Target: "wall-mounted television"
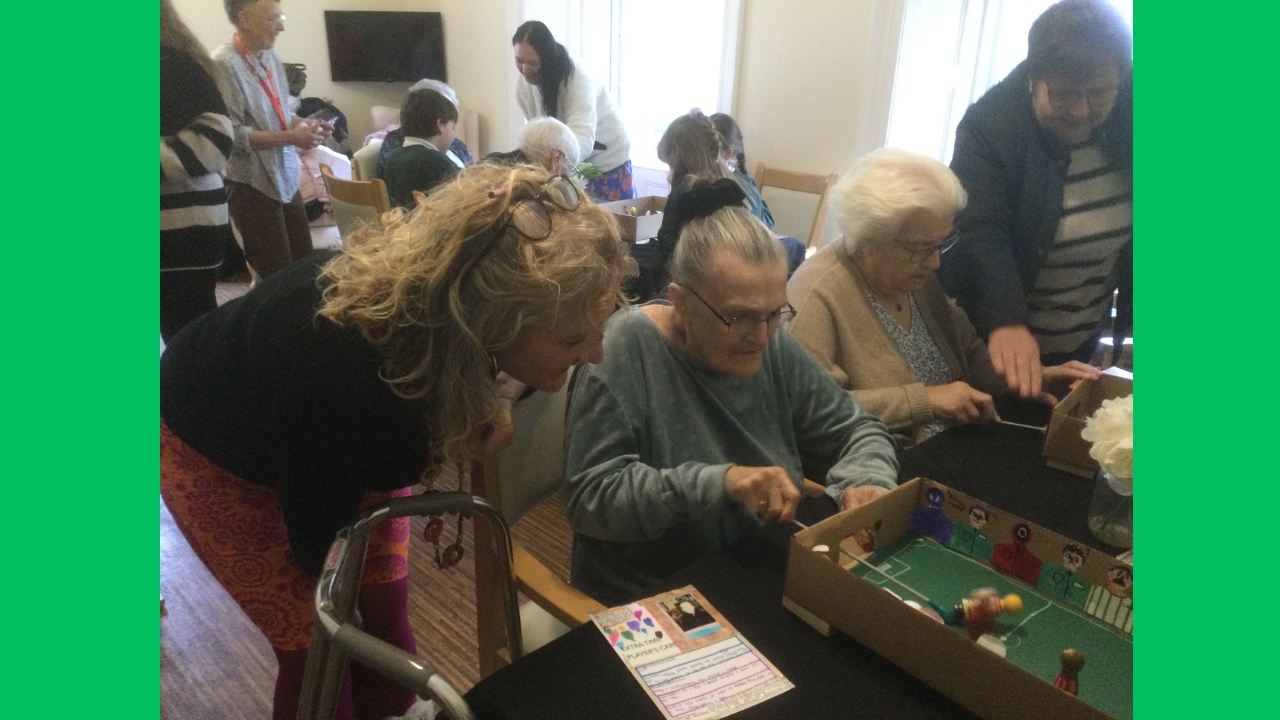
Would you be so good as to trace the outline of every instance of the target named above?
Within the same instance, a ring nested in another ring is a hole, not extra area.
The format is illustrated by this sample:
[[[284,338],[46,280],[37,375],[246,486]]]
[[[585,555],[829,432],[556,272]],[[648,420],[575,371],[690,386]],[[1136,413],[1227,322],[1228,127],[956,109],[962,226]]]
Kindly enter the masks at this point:
[[[415,82],[425,77],[447,82],[441,12],[352,11],[324,11],[332,81]]]

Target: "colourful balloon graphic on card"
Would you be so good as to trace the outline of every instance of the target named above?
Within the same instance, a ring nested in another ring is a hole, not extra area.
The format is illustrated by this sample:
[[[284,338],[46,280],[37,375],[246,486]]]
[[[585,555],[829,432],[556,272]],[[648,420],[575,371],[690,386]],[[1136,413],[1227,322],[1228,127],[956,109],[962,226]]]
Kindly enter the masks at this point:
[[[655,660],[674,655],[680,652],[673,639],[663,632],[648,610],[638,605],[629,605],[617,609],[598,619],[603,633],[618,652],[632,664],[651,662]]]

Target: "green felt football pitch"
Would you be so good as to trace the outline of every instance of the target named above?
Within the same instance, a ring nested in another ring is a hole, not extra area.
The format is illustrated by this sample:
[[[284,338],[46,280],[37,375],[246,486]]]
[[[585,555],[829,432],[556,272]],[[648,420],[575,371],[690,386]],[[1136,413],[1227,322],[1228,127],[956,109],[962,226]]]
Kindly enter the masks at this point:
[[[947,609],[980,588],[992,587],[1001,595],[1014,592],[1023,598],[1024,608],[1020,615],[1003,615],[990,633],[1006,644],[1008,660],[1051,683],[1061,668],[1061,651],[1072,647],[1082,653],[1086,662],[1079,676],[1079,698],[1120,720],[1132,719],[1132,638],[1070,607],[1054,602],[1043,594],[931,539],[912,536],[873,553],[866,561]],[[883,586],[906,600],[923,601],[893,582],[860,564],[850,570],[873,584]],[[947,626],[962,634],[963,626]]]

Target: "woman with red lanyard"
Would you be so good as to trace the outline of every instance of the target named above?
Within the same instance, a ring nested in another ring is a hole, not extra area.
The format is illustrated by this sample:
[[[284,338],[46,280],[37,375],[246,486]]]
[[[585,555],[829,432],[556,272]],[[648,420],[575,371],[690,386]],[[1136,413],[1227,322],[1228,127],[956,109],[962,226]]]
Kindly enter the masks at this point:
[[[234,127],[234,148],[226,169],[230,216],[244,243],[247,261],[259,277],[266,278],[312,250],[309,226],[299,188],[298,159],[295,149],[308,150],[323,142],[334,129],[325,121],[298,118],[287,110],[288,90],[283,64],[272,50],[277,35],[284,30],[284,17],[278,2],[271,0],[224,0],[229,19],[237,29],[232,41],[214,51],[214,59],[227,70],[228,83],[223,92]]]

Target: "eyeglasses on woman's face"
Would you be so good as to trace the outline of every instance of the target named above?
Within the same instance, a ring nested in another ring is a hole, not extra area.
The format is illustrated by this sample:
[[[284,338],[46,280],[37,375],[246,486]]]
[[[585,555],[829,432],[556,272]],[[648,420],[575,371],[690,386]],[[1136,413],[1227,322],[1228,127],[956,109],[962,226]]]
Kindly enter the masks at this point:
[[[713,313],[731,334],[743,336],[749,335],[756,331],[763,322],[770,332],[790,320],[796,314],[794,309],[788,302],[783,308],[764,316],[749,313],[727,318],[719,312],[695,290],[688,286],[681,286],[687,290]]]
[[[918,264],[924,262],[935,253],[943,254],[954,247],[960,239],[960,234],[958,230],[954,230],[939,243],[907,243],[895,239],[894,243],[908,252],[910,261]]]

